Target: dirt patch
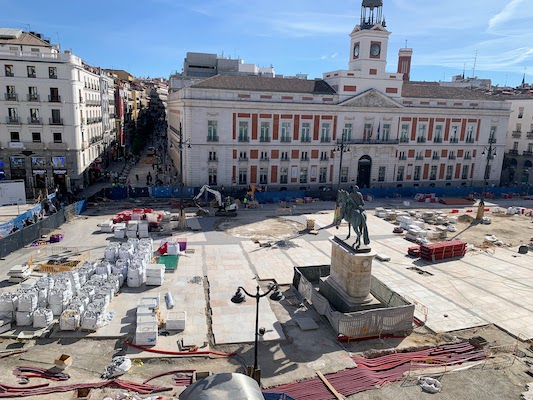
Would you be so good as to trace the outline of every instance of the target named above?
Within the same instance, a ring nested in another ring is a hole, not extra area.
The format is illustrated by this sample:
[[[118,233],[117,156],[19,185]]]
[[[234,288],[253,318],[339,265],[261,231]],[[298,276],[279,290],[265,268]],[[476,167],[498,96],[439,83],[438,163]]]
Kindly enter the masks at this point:
[[[216,230],[225,232],[227,234],[235,237],[244,238],[251,238],[259,240],[282,240],[290,238],[296,235],[306,227],[302,224],[288,219],[273,217],[275,218],[269,218],[262,221],[246,223],[238,219],[230,219],[222,220],[215,225]]]
[[[465,214],[458,217],[458,222],[465,223],[470,223],[475,220],[474,219],[472,216]]]

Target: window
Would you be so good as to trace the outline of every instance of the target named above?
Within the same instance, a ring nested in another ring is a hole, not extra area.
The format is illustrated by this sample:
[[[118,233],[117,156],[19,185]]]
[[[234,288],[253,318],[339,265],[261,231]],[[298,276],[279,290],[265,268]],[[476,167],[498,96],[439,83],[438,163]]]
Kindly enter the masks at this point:
[[[343,131],[344,139],[346,141],[351,141],[352,139],[352,125],[351,123],[347,123],[346,125],[345,123],[345,127]]]
[[[330,124],[328,123],[324,123],[322,124],[321,133],[321,142],[330,142]]]
[[[406,152],[404,151],[400,151],[399,154],[399,160],[405,160],[407,159],[406,154]]]
[[[40,49],[38,48],[32,48],[29,50],[33,53],[39,53],[40,51]]]
[[[519,107],[519,111],[518,116],[519,119],[523,118],[524,108],[525,107]]]
[[[383,182],[385,181],[386,167],[384,166],[380,166],[378,172],[378,180],[379,182]]]
[[[217,156],[216,151],[209,151],[208,161],[217,161]]]
[[[366,140],[371,138],[372,134],[372,124],[368,123],[367,123],[365,124],[364,125],[364,133],[363,140]]]
[[[308,176],[307,178],[308,172],[308,168],[306,167],[301,167],[300,170],[300,183],[307,183],[307,182]]]
[[[41,141],[41,133],[39,132],[32,132],[32,142],[36,143],[40,143]]]
[[[434,135],[434,142],[439,143],[443,142],[442,141],[442,132],[443,126],[441,125],[437,125],[435,126]]]
[[[437,174],[437,167],[436,165],[432,165],[430,169],[430,180],[436,180]]]
[[[290,122],[282,122],[281,133],[281,142],[289,142],[291,141],[290,130],[290,126],[291,126]]]
[[[28,101],[39,101],[39,99],[37,91],[37,87],[29,86],[28,89]]]
[[[41,122],[39,113],[39,109],[34,108],[30,108],[30,123],[33,124],[40,124]]]
[[[10,132],[11,140],[11,142],[20,142],[20,133],[18,132]]]
[[[419,124],[418,127],[418,131],[417,142],[421,143],[426,142],[426,131],[427,127],[426,124]]]
[[[518,123],[516,125],[516,129],[514,133],[521,133],[522,128],[522,124]]]
[[[13,77],[14,75],[13,65],[5,65],[4,68],[5,72],[5,76],[8,77]]]
[[[301,160],[305,160],[304,161],[309,159],[308,156],[308,152],[306,151],[302,151],[301,154]]]
[[[415,166],[414,169],[414,174],[413,179],[416,181],[420,180],[421,174],[421,166]]]
[[[270,127],[270,122],[261,122],[260,137],[260,141],[263,142],[270,142],[270,133],[269,135]]]
[[[463,180],[468,179],[469,165],[463,165],[462,170],[462,178]]]
[[[36,78],[36,71],[35,66],[27,66],[27,76],[31,78]]]
[[[267,151],[261,151],[260,156],[260,160],[269,160],[268,153]]]
[[[247,152],[245,151],[241,151],[239,154],[239,159],[242,160],[247,160]]]
[[[289,160],[288,153],[289,152],[284,151],[286,152],[281,152],[281,160]]]
[[[309,142],[311,141],[310,130],[310,124],[311,123],[306,122],[302,123],[301,132],[301,141],[304,142]]]
[[[448,165],[446,169],[446,180],[451,180],[452,178],[453,171],[453,167],[452,165]]]
[[[52,79],[57,79],[57,67],[50,67],[48,68],[49,72],[49,78]]]
[[[280,170],[280,183],[283,184],[287,184],[288,182],[288,168],[286,167],[281,167]]]
[[[49,102],[61,102],[61,99],[59,95],[59,90],[60,89],[51,87],[50,90]]]
[[[409,140],[409,125],[407,124],[402,124],[401,129],[400,143],[401,142],[408,142]]]
[[[54,143],[62,143],[62,133],[60,132],[53,132],[53,139]]]
[[[320,160],[328,160],[329,158],[327,154],[329,154],[325,151],[322,151],[320,154]]]
[[[51,124],[61,124],[63,123],[61,118],[60,115],[60,110],[58,109],[51,109],[52,117],[50,121]]]
[[[14,169],[25,169],[25,158],[21,156],[11,156],[10,158],[11,164],[11,168]]]
[[[529,153],[533,153],[533,144],[529,143],[528,145],[528,149],[527,152]]]
[[[268,168],[260,168],[259,174],[259,178],[260,184],[266,185],[267,183],[268,185]]]
[[[495,126],[491,126],[489,136],[489,143],[496,143],[496,135],[497,127]]]
[[[474,135],[474,125],[470,125],[467,127],[466,138],[467,139],[465,139],[467,143],[474,143],[475,140]]]
[[[458,130],[458,126],[457,125],[453,125],[450,129],[450,140],[449,138],[450,143],[456,143],[458,142],[458,138],[457,134]]]
[[[424,153],[422,151],[418,151],[416,154],[416,160],[424,160]]]
[[[241,142],[244,142],[249,141],[248,134],[248,121],[239,121],[239,136],[238,140]]]
[[[453,151],[449,151],[448,158],[448,159],[452,160],[456,159],[456,156],[455,151],[451,150]]]
[[[210,167],[208,171],[208,179],[209,185],[217,185],[217,169],[213,167]]]
[[[348,182],[349,168],[350,167],[342,167],[341,172],[341,182],[345,182],[344,183]]]
[[[387,141],[390,139],[390,135],[391,125],[389,124],[383,124],[382,135],[381,139]]]
[[[218,141],[217,130],[217,121],[213,120],[209,120],[208,123],[208,134],[207,141]]]
[[[464,155],[464,159],[467,160],[471,159],[471,154],[470,150],[466,150],[468,151],[465,151]]]
[[[321,167],[319,173],[319,183],[326,183],[327,175],[327,167]]]
[[[404,175],[405,167],[403,166],[398,166],[397,175],[396,179],[398,180],[396,181],[403,181],[404,179]]]
[[[239,168],[239,184],[242,185],[247,184],[247,169],[245,168]]]
[[[514,151],[518,151],[518,148],[519,142],[515,142],[517,141],[513,142],[513,149]]]
[[[18,111],[16,108],[8,108],[8,123],[12,123],[19,124]]]

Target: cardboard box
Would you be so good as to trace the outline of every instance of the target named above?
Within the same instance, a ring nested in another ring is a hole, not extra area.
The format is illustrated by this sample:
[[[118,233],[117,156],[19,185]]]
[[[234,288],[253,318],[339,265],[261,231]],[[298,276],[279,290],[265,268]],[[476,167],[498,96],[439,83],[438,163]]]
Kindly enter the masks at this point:
[[[61,369],[65,369],[72,364],[73,360],[71,356],[64,354],[61,355],[54,360],[54,364],[59,368]]]

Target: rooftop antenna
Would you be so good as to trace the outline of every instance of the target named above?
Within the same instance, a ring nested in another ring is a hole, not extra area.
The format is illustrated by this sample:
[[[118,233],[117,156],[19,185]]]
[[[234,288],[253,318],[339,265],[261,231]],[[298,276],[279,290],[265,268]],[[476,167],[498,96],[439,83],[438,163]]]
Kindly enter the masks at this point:
[[[473,69],[473,74],[472,78],[476,77],[475,76],[475,72],[477,60],[478,50],[476,50],[475,55]]]
[[[524,70],[523,78],[522,82],[522,86],[523,88],[525,86],[525,82],[527,67],[525,67]]]
[[[464,64],[463,70],[462,79],[465,79],[466,62]]]
[[[407,47],[408,39],[405,39],[405,49],[407,49]]]

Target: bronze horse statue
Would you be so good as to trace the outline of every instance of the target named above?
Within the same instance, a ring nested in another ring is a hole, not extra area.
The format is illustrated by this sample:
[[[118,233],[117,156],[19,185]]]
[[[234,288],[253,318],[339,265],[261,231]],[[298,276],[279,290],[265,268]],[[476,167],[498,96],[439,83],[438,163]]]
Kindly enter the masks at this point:
[[[366,221],[366,214],[364,208],[363,209],[364,204],[361,196],[357,203],[349,194],[346,190],[340,189],[338,192],[338,196],[337,201],[339,210],[336,216],[335,221],[336,228],[338,228],[343,219],[347,221],[349,226],[349,230],[348,235],[345,240],[350,239],[352,227],[357,237],[357,239],[352,246],[356,250],[360,248],[361,244],[361,236],[365,245],[370,243]]]

